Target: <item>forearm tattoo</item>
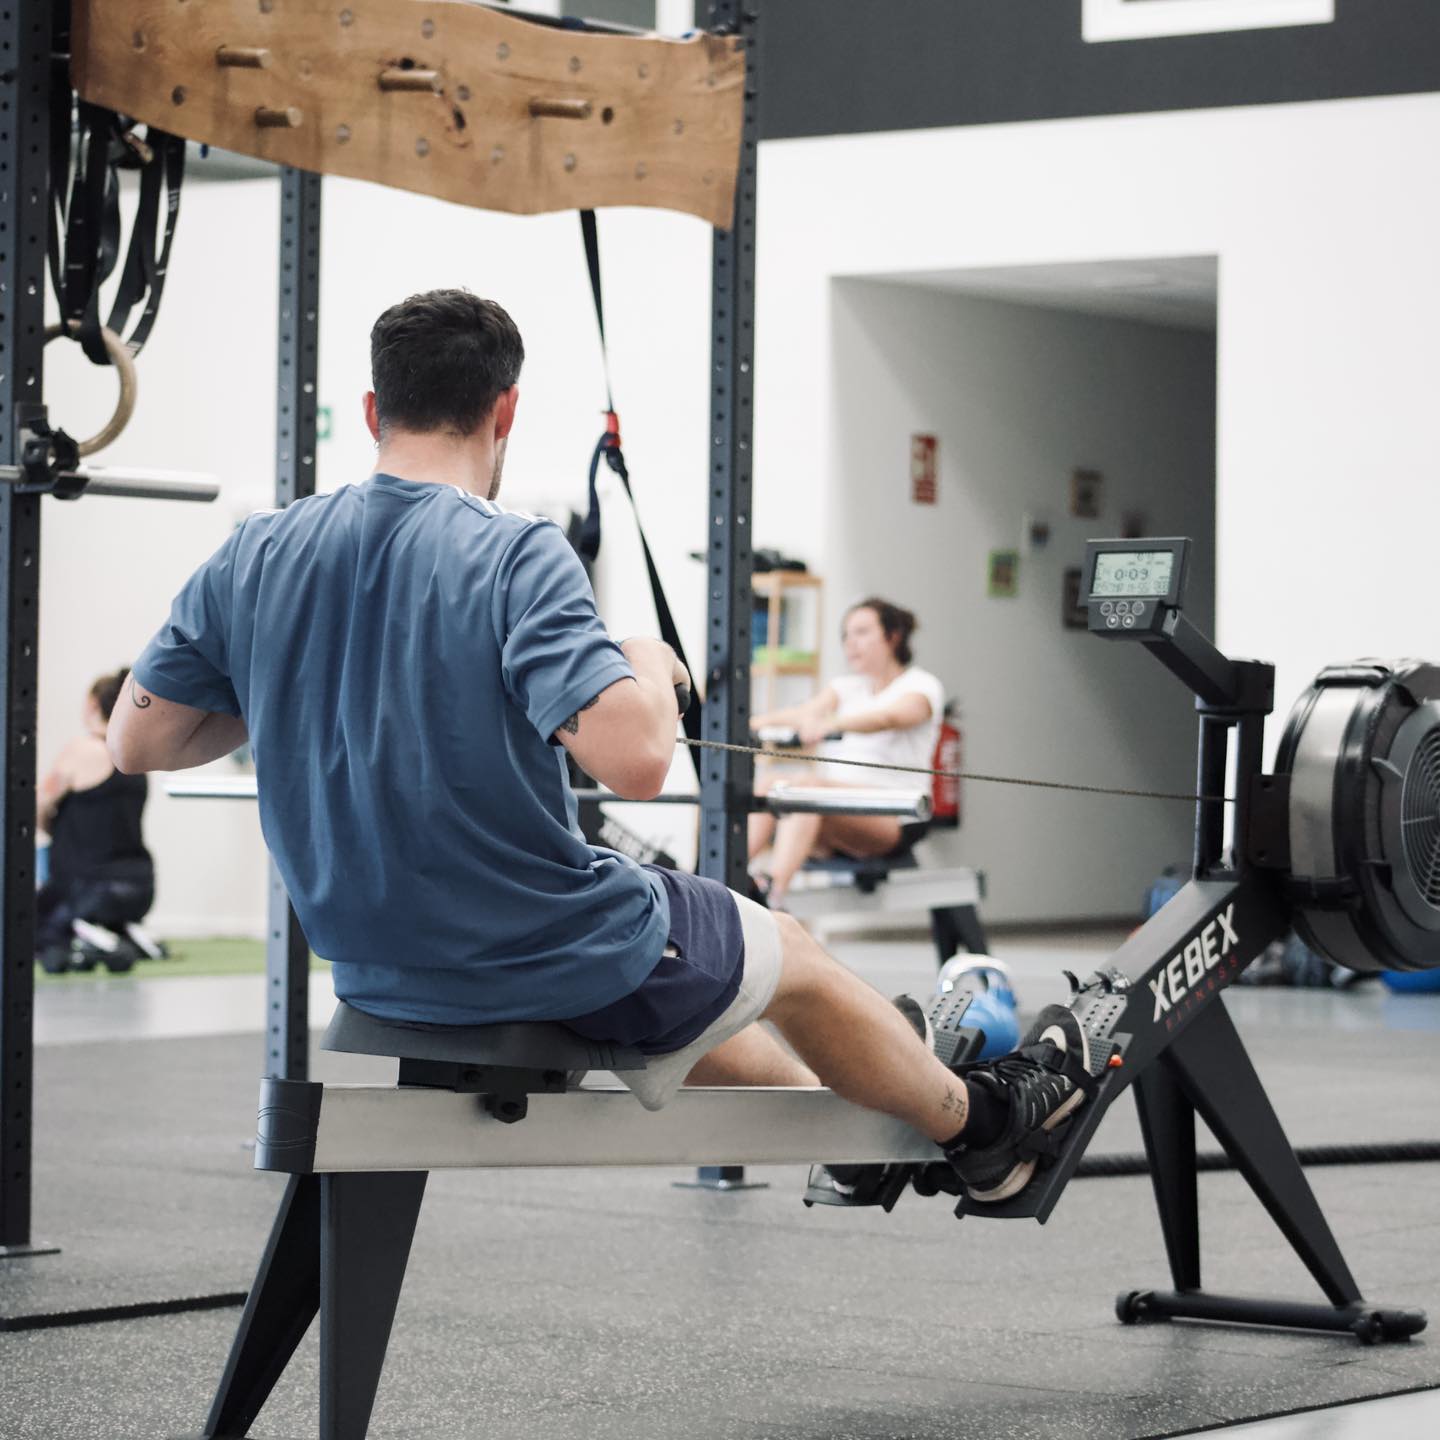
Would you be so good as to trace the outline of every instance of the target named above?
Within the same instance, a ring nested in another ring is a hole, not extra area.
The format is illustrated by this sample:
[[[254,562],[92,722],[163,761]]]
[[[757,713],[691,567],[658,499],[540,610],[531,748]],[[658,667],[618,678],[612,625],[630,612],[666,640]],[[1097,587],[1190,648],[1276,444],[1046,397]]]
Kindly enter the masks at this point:
[[[962,1087],[962,1090],[948,1089],[941,1103],[941,1108],[946,1112],[954,1115],[959,1126],[963,1126],[968,1117],[968,1097]]]
[[[149,708],[152,703],[152,697],[148,695],[142,695],[138,693],[133,674],[130,678],[130,694],[135,707],[141,709]]]
[[[581,709],[560,724],[559,730],[573,736],[578,733],[580,721],[580,713],[596,706],[600,698],[598,694],[579,708]]]

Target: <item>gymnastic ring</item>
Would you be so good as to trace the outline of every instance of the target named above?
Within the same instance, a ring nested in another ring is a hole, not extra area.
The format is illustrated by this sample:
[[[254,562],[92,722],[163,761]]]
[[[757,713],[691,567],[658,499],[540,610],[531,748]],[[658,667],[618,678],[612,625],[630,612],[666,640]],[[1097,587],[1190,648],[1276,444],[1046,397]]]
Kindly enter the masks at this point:
[[[120,389],[115,411],[105,426],[93,436],[77,444],[80,456],[88,456],[106,447],[120,435],[133,416],[137,393],[137,375],[133,357],[127,346],[116,333],[107,327],[101,325],[100,333],[108,355],[119,376]],[[64,333],[73,338],[78,336],[81,326],[78,320],[48,325],[44,335],[45,344]]]

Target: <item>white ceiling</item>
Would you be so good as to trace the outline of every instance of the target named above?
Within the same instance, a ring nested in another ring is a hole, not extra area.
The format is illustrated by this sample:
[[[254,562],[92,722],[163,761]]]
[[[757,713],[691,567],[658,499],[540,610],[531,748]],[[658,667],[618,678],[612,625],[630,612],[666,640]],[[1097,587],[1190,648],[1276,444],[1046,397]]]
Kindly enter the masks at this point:
[[[973,295],[998,301],[1074,311],[1172,327],[1215,332],[1218,286],[1218,259],[1213,256],[1184,256],[898,274],[872,278],[926,289]]]

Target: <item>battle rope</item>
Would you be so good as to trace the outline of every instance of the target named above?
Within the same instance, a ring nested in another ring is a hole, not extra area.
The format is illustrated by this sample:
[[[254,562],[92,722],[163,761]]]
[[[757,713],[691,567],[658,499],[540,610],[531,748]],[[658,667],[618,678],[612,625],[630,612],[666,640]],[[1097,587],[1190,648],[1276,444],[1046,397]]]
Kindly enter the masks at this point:
[[[780,750],[679,736],[677,744],[783,760],[836,764],[953,779],[1131,798],[1163,800],[1190,803],[1235,804],[1234,797],[1187,794],[1107,787],[986,774],[956,770],[934,769],[891,763],[873,762],[820,755],[790,750]]]
[[[1296,1157],[1304,1167],[1427,1162],[1440,1161],[1440,1143],[1432,1141],[1337,1144],[1295,1148]],[[1150,1173],[1147,1157],[1143,1153],[1087,1155],[1079,1161],[1074,1178],[1091,1178],[1137,1176]],[[1234,1162],[1222,1152],[1198,1152],[1195,1158],[1197,1172],[1225,1171],[1236,1168]]]

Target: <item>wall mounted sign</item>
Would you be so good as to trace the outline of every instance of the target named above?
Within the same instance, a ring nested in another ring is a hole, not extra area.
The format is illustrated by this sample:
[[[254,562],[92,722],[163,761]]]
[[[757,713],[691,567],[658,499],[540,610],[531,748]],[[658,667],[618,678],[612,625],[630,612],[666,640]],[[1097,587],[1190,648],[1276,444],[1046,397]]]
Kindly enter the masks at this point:
[[[989,553],[987,593],[991,598],[1014,598],[1018,593],[1019,553],[1014,550],[996,550]]]
[[[938,491],[938,439],[935,435],[913,434],[911,438],[911,491],[913,503],[933,505],[937,503]]]
[[[1088,42],[1143,39],[1171,36],[1329,23],[1334,20],[1335,0],[1084,0],[1082,15],[1083,38]]]
[[[1044,511],[1027,511],[1022,514],[1021,523],[1021,554],[1031,554],[1046,547],[1050,541],[1052,530],[1049,514]]]

